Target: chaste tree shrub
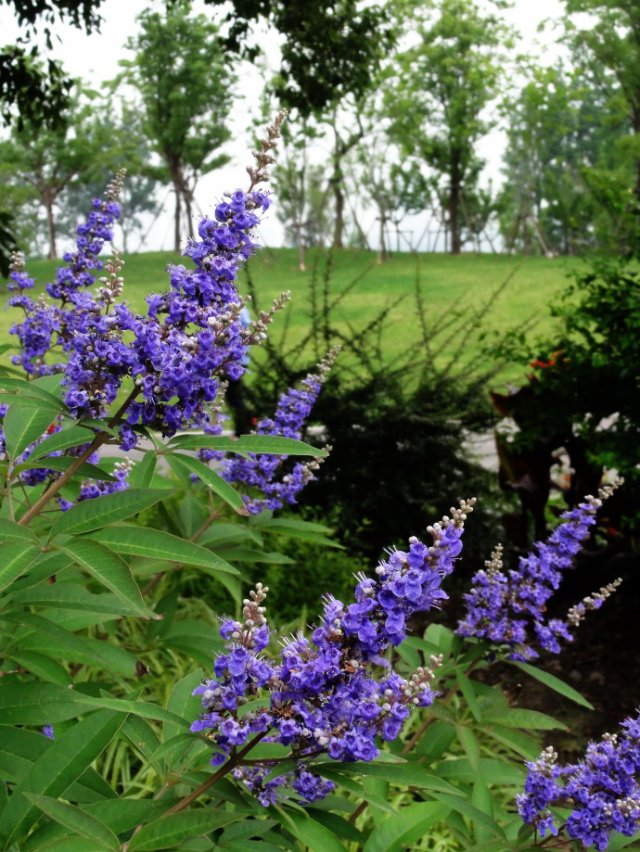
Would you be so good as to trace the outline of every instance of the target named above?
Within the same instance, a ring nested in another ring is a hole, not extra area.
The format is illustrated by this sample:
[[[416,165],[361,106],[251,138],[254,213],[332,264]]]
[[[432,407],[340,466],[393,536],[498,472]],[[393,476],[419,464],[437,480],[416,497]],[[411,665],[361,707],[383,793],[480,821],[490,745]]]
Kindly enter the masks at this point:
[[[541,752],[538,732],[560,727],[547,715],[518,708],[499,687],[487,686],[479,675],[499,659],[581,705],[586,702],[574,689],[532,665],[542,654],[559,654],[589,610],[598,609],[619,584],[608,584],[558,618],[549,618],[547,604],[592,528],[609,487],[565,513],[555,531],[509,572],[502,567],[500,548],[473,578],[456,631],[423,620],[449,598],[443,587],[456,568],[474,499],[462,499],[421,537],[388,551],[372,572],[358,572],[354,591],[339,599],[327,587],[314,622],[276,640],[264,606],[269,590],[260,580],[247,594],[245,565],[277,564],[271,542],[283,536],[324,537],[326,529],[277,512],[296,499],[328,452],[301,442],[301,430],[322,390],[332,353],[303,382],[281,395],[274,414],[237,441],[220,434],[224,385],[243,374],[247,346],[263,339],[271,310],[247,327],[241,321],[236,272],[256,247],[252,231],[270,202],[260,186],[279,132],[280,115],[256,153],[248,190],[227,194],[184,250],[193,265],[170,268],[170,291],[149,297],[147,313],[135,314],[123,299],[122,260],[117,256],[103,265],[100,254],[118,214],[118,178],[79,228],[76,243],[44,296],[34,297],[21,257],[14,258],[10,284],[20,350],[0,378],[2,406],[0,622],[0,845],[7,850],[144,850],[273,849],[371,850],[429,849],[520,850],[576,846],[618,849],[637,841],[640,824],[640,737],[637,717],[624,720],[620,731],[588,746],[583,761],[562,767],[551,747]],[[209,606],[209,587],[197,574],[229,593],[224,617]],[[106,456],[118,446],[126,455]]]

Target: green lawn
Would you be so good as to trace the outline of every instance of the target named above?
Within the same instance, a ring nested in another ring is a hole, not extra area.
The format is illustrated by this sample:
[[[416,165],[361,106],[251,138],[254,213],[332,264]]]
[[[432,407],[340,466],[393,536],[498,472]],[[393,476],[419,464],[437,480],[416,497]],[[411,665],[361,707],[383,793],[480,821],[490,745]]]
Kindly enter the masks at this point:
[[[405,253],[394,255],[386,264],[376,265],[374,253],[354,250],[334,252],[329,280],[329,294],[332,299],[358,278],[356,283],[335,310],[334,317],[343,332],[362,327],[387,305],[402,297],[402,302],[394,307],[382,343],[385,356],[391,358],[418,336],[415,291],[418,282],[429,320],[437,326],[451,307],[465,307],[471,311],[479,310],[503,282],[512,274],[511,281],[495,301],[482,325],[487,330],[511,328],[530,319],[535,323],[533,333],[549,324],[549,303],[564,287],[575,260],[469,254],[456,257],[438,254],[426,254],[416,257]],[[271,333],[279,337],[286,325],[289,344],[299,340],[308,330],[314,263],[317,299],[323,299],[325,258],[324,254],[310,255],[307,273],[298,271],[295,251],[291,249],[265,250],[249,263],[258,296],[258,308],[264,308],[283,290],[291,290],[293,295],[288,320],[281,316],[273,324]],[[156,252],[129,256],[124,271],[126,296],[136,308],[143,308],[145,294],[167,287],[166,265],[177,260],[171,253]],[[27,266],[40,288],[53,276],[56,262],[34,261]],[[0,313],[0,333],[4,342],[8,339],[8,330],[15,317],[11,308]],[[478,344],[474,334],[468,334],[466,344],[470,355],[475,354]],[[247,287],[243,277],[241,290]]]

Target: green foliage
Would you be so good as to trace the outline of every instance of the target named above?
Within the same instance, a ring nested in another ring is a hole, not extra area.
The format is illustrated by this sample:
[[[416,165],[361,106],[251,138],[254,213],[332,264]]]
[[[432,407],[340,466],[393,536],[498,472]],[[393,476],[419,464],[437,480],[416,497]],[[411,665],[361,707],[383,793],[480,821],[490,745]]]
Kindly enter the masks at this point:
[[[572,505],[584,490],[593,490],[604,468],[617,470],[627,481],[606,509],[607,527],[630,533],[635,540],[638,534],[637,502],[640,486],[637,467],[640,435],[640,354],[637,330],[640,319],[640,278],[635,264],[602,260],[594,263],[589,271],[576,273],[574,280],[552,310],[561,323],[557,334],[538,341],[533,373],[528,384],[521,390],[514,414],[522,431],[517,437],[517,445],[526,448],[543,439],[551,451],[564,446],[569,454],[573,471],[564,495]],[[532,361],[530,343],[511,346],[511,357]]]
[[[201,176],[225,164],[229,158],[217,150],[231,137],[225,123],[231,107],[233,75],[217,28],[202,15],[194,16],[188,2],[181,0],[167,6],[163,13],[145,9],[139,17],[141,31],[128,45],[135,54],[134,59],[123,63],[127,80],[135,85],[141,97],[143,109],[142,127],[163,163],[166,175],[172,183],[176,196],[175,225],[175,252],[179,253],[181,206],[184,202],[188,236],[193,236],[192,207],[196,183]]]
[[[282,37],[280,69],[272,87],[278,100],[285,107],[294,108],[304,115],[323,110],[350,94],[359,97],[369,89],[379,62],[393,40],[393,29],[384,6],[349,0],[333,0],[320,4],[310,4],[302,0],[235,0],[225,19],[230,25],[227,43],[230,48],[254,60],[260,49],[260,43],[251,40],[253,22],[261,20],[268,22]],[[219,6],[226,0],[206,0],[208,5]]]
[[[496,14],[483,12],[478,5],[467,0],[434,0],[426,4],[406,3],[408,20],[419,39],[418,44],[397,57],[397,68],[389,71],[393,83],[387,87],[387,110],[391,119],[390,135],[399,142],[405,154],[414,157],[419,168],[430,167],[435,174],[434,183],[446,197],[444,205],[447,217],[451,253],[458,254],[462,247],[463,199],[466,192],[472,196],[482,164],[476,152],[477,142],[493,124],[486,117],[485,107],[497,96],[504,69],[503,51],[509,44],[509,32]]]
[[[510,124],[505,162],[506,183],[502,193],[501,227],[507,248],[540,253],[575,254],[587,251],[615,251],[626,248],[630,223],[629,190],[635,179],[635,161],[627,141],[631,126],[624,102],[613,80],[605,75],[597,86],[580,70],[572,71],[557,67],[528,69],[529,81],[507,109]]]

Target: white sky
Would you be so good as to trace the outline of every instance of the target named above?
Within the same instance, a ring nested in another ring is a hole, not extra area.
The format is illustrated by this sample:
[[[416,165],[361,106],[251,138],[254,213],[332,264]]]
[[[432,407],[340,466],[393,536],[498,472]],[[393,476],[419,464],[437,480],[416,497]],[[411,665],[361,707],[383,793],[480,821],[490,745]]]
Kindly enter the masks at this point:
[[[68,73],[82,78],[95,88],[118,73],[118,62],[129,55],[125,48],[126,40],[136,32],[136,17],[142,10],[156,4],[137,0],[106,0],[101,9],[103,20],[100,32],[89,36],[71,26],[61,24],[55,28],[57,39],[52,55],[62,60]],[[232,141],[228,143],[227,152],[232,158],[228,165],[204,177],[198,186],[197,199],[205,213],[223,192],[246,184],[245,167],[249,161],[249,139],[246,131],[251,113],[257,109],[261,84],[258,72],[245,64],[240,75],[241,104],[233,112],[231,119],[233,131]],[[505,13],[505,19],[521,33],[523,39],[518,51],[530,53],[540,62],[552,62],[558,53],[552,26],[540,34],[537,27],[546,19],[559,19],[563,11],[562,0],[513,0],[513,8]],[[483,140],[479,152],[487,162],[484,178],[499,184],[501,159],[505,144],[503,132],[496,128]],[[151,232],[145,250],[172,247],[171,198]],[[3,6],[0,10],[0,45],[9,43],[19,36],[19,29],[9,9]],[[282,229],[272,213],[262,228],[261,239],[269,245],[279,245],[282,240]],[[416,221],[416,234],[424,226]],[[166,190],[160,190],[159,201],[164,197]],[[213,7],[206,7],[207,14],[211,14]]]

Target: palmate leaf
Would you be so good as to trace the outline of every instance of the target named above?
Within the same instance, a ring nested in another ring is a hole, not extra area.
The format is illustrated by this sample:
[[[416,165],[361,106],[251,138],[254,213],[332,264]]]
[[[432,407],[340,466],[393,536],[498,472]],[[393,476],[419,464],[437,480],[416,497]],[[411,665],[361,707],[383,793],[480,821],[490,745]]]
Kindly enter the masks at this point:
[[[78,534],[88,532],[125,519],[137,514],[161,500],[171,496],[171,489],[128,489],[123,491],[101,496],[78,504],[59,516],[52,526],[49,538],[62,534]]]
[[[130,487],[137,488],[147,488],[151,483],[156,468],[157,460],[156,454],[151,451],[147,451],[141,461],[137,462],[131,471],[128,478]]]
[[[60,546],[60,550],[69,556],[95,579],[120,599],[129,608],[136,614],[142,617],[157,619],[157,615],[146,606],[139,588],[131,573],[129,566],[123,559],[108,548],[98,542],[89,539],[74,537]]]
[[[49,797],[26,792],[24,796],[45,814],[74,833],[89,840],[95,850],[118,850],[120,845],[117,836],[95,816],[91,815],[72,805]]]
[[[39,809],[26,798],[25,793],[46,795],[55,798],[60,796],[80,777],[114,737],[126,718],[123,714],[118,714],[105,709],[91,714],[57,738],[43,753],[16,787],[6,807],[0,816],[0,836],[8,846],[20,839],[38,819]]]

